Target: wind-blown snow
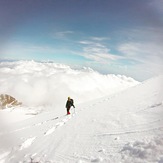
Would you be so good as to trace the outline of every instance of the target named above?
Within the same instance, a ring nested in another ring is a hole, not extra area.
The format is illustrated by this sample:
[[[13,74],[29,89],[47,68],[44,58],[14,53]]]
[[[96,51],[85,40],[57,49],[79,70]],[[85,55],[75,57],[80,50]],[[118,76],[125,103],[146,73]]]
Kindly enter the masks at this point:
[[[122,87],[123,91],[109,91],[109,87],[103,95],[102,94],[96,99],[89,101],[83,97],[81,102],[75,103],[76,109],[72,108],[69,116],[65,115],[65,108],[55,105],[55,109],[47,110],[47,107],[38,102],[36,107],[33,102],[29,103],[26,100],[26,105],[18,108],[13,108],[0,111],[0,117],[2,121],[0,125],[0,162],[9,163],[32,163],[36,162],[41,163],[89,163],[93,162],[106,163],[163,163],[163,90],[162,84],[163,82],[163,76],[156,77],[142,83],[135,85],[135,80],[125,77],[120,77],[113,75],[102,75],[91,70],[73,70],[69,67],[63,66],[58,73],[44,77],[52,82],[52,76],[58,75],[58,77],[64,76],[70,81],[66,74],[69,74],[73,80],[78,74],[81,82],[93,79],[95,82],[97,76],[97,80],[102,82],[105,77],[108,82],[108,78],[114,81],[116,79],[118,87]],[[46,68],[38,73],[33,72],[34,68],[38,70],[39,66],[35,66],[40,63],[26,62],[31,65],[31,73],[26,74],[27,68],[25,68],[23,74],[16,72],[16,68],[19,64],[16,62],[11,64],[10,71],[12,66],[14,73],[12,75],[3,70],[2,77],[7,83],[0,86],[0,90],[5,90],[10,91],[7,86],[14,90],[13,85],[8,81],[12,81],[15,74],[21,81],[24,74],[26,77],[27,85],[31,83],[32,79],[37,79],[37,75],[43,79],[43,72],[48,71]],[[82,85],[74,97],[79,97],[79,92],[86,91],[84,95],[88,96],[89,87],[82,90]],[[24,111],[23,119],[13,121],[13,117],[19,119],[19,115],[23,114]],[[126,82],[134,84],[134,88],[129,85],[127,89]],[[20,93],[15,91],[14,95],[21,98]],[[46,67],[50,63],[41,65]],[[98,97],[92,93],[94,99]],[[93,88],[89,89],[93,92],[93,90],[98,91]],[[53,64],[48,67],[56,67]],[[5,67],[5,62],[1,70]],[[19,91],[19,85],[16,84]],[[47,100],[46,104],[51,101]],[[71,87],[71,93],[73,92]],[[86,76],[87,80],[84,79]]]

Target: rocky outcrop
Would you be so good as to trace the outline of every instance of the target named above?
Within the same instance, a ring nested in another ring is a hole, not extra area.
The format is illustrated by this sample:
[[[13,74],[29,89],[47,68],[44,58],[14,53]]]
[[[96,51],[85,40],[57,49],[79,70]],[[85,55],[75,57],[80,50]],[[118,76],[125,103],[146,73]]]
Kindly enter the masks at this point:
[[[18,106],[22,104],[22,103],[18,101],[13,97],[9,95],[5,94],[0,94],[0,109],[3,109],[15,106]]]

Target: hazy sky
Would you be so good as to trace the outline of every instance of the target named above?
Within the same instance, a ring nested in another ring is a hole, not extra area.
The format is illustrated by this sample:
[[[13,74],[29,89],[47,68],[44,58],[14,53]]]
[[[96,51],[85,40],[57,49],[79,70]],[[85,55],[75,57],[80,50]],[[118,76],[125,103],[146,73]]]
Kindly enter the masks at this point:
[[[73,67],[79,67],[88,66],[102,73],[107,73],[122,74],[133,77],[138,80],[143,80],[163,72],[163,0],[0,0],[0,59],[23,59],[27,60],[48,61],[48,60],[61,63],[67,64]]]

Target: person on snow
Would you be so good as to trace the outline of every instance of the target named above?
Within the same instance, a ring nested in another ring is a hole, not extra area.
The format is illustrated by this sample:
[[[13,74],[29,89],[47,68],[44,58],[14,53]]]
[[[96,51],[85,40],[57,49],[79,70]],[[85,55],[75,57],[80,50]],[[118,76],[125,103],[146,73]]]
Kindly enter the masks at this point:
[[[66,103],[67,113],[67,115],[70,114],[70,109],[72,105],[75,109],[75,107],[73,103],[73,98],[72,100],[69,96],[68,99]]]

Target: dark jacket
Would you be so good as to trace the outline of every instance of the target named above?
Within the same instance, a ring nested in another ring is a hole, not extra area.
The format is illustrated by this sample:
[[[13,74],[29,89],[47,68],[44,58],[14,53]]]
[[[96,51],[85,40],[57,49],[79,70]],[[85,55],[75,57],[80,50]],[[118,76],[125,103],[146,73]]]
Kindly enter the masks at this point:
[[[66,108],[70,108],[72,105],[75,109],[74,103],[73,105],[73,100],[71,99],[69,100],[67,100],[66,104]]]

